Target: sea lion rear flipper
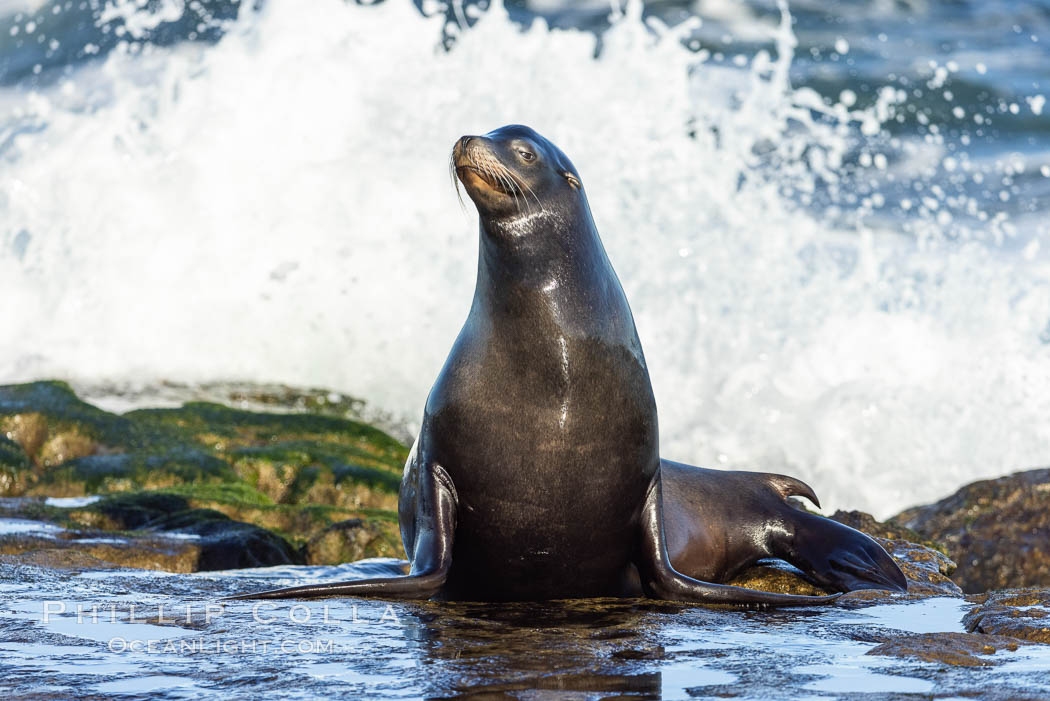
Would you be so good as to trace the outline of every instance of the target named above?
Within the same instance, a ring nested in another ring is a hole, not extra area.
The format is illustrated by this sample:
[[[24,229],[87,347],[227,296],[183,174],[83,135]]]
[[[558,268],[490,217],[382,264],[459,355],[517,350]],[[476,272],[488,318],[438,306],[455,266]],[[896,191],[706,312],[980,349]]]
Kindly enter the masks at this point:
[[[770,549],[774,557],[785,560],[801,570],[822,588],[844,592],[863,589],[884,589],[894,591],[907,591],[907,580],[895,562],[881,546],[866,534],[827,518],[792,508],[784,514],[789,527],[770,542]]]
[[[756,472],[712,470],[661,460],[662,505],[667,546],[674,567],[691,576],[713,581],[726,581],[761,559],[770,558],[782,559],[798,568],[815,584],[831,591],[849,591],[860,589],[907,590],[907,581],[892,558],[870,537],[845,525],[794,507],[788,501],[788,497],[801,496],[820,506],[814,491],[802,481],[785,475]]]
[[[647,595],[661,599],[716,604],[727,604],[761,608],[772,607],[822,605],[833,601],[841,595],[817,596],[804,596],[772,593],[700,581],[682,574],[674,569],[668,556],[664,534],[660,489],[661,480],[659,472],[653,479],[648,492],[642,514],[640,550],[636,564],[641,578],[642,586]]]
[[[452,481],[443,468],[436,465],[418,472],[420,503],[416,504],[415,517],[410,555],[412,562],[409,575],[300,586],[230,597],[226,600],[257,599],[295,599],[355,596],[412,599],[427,599],[438,593],[445,583],[451,562],[456,519],[457,499]]]

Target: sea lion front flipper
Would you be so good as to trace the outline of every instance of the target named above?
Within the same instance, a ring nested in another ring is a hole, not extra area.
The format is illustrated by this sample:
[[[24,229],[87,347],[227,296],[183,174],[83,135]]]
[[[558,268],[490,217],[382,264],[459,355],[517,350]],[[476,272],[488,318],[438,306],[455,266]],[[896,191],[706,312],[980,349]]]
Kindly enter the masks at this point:
[[[413,500],[414,518],[410,548],[411,568],[408,575],[292,587],[229,597],[233,600],[250,599],[298,599],[353,596],[410,599],[428,599],[438,593],[445,583],[451,563],[456,520],[457,500],[455,489],[449,476],[438,464],[418,470],[415,476],[419,481],[418,501]]]
[[[700,581],[679,573],[672,565],[668,556],[664,534],[660,484],[661,480],[659,471],[650,485],[642,512],[641,525],[642,531],[636,563],[644,592],[652,598],[713,604],[728,604],[762,608],[773,607],[818,605],[829,604],[841,595],[817,596],[803,596],[772,593]]]

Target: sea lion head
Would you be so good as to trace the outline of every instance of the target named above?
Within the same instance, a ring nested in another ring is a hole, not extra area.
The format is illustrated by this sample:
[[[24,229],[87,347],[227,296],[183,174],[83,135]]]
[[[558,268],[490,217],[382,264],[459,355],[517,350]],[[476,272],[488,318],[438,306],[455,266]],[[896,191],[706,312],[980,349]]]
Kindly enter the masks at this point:
[[[521,125],[508,125],[480,136],[469,135],[461,137],[454,146],[451,159],[451,168],[476,206],[483,222],[510,222],[542,212],[573,210],[585,206],[581,181],[576,169],[559,148],[529,127]]]

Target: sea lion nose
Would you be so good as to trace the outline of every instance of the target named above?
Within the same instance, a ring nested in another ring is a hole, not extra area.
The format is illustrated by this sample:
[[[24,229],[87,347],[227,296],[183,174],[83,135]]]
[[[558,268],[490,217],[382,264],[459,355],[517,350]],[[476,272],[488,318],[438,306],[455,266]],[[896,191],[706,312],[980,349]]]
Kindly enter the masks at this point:
[[[457,161],[465,155],[467,148],[476,137],[475,136],[465,135],[460,138],[456,143],[454,147],[453,154],[454,157]]]

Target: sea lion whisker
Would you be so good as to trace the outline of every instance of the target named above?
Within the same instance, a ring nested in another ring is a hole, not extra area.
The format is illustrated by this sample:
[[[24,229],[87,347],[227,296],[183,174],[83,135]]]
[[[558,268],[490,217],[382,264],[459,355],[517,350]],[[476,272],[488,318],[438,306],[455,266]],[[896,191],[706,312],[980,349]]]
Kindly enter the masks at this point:
[[[455,190],[461,209],[465,211],[466,207],[460,188],[460,183],[456,171],[455,154],[454,149],[449,158],[449,175]]]
[[[523,196],[525,195],[525,190],[527,190],[532,196],[536,202],[537,206],[542,210],[542,205],[538,197],[531,187],[517,176],[513,176],[516,180],[521,188],[522,188]]]
[[[527,185],[509,168],[504,164],[492,158],[493,165],[498,169],[503,181],[506,185],[507,189],[515,196],[515,203],[518,204],[517,194],[521,193],[525,206],[526,212],[531,213],[532,209],[525,191]],[[538,201],[533,192],[533,197]]]
[[[486,161],[492,175],[500,184],[506,192],[514,197],[516,206],[518,202],[516,190],[517,189],[511,179],[511,174],[505,165],[494,159],[488,158]]]
[[[499,188],[503,187],[502,183],[497,172],[490,163],[486,163],[486,168],[487,172],[494,182],[493,184]]]
[[[509,176],[509,172],[506,168],[501,166],[497,173],[499,179],[507,191],[515,197],[517,201],[517,188]]]
[[[515,204],[516,207],[521,208],[518,199],[518,190],[511,181],[506,175],[501,175],[501,179],[503,182],[506,188],[514,198]]]

